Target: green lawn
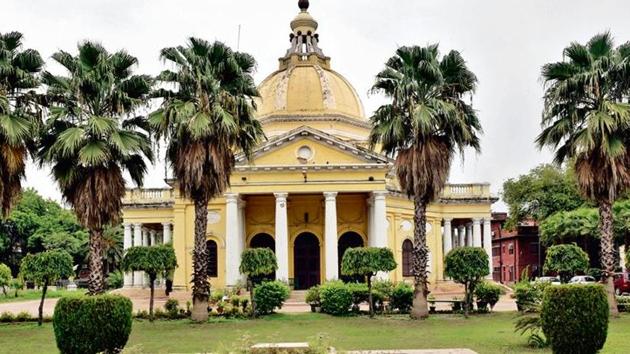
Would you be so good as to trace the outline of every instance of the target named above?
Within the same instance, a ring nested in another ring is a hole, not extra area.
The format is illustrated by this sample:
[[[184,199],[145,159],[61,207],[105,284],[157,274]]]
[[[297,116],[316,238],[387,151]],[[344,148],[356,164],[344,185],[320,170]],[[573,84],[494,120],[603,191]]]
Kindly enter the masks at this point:
[[[372,320],[364,317],[337,318],[318,314],[280,314],[253,321],[243,320],[227,320],[199,325],[184,321],[135,322],[127,348],[134,348],[133,352],[161,353],[172,352],[186,353],[215,351],[222,348],[233,348],[245,342],[243,338],[247,337],[252,342],[311,341],[319,334],[326,336],[330,344],[341,350],[356,349],[410,349],[466,347],[481,353],[549,353],[549,350],[535,350],[527,347],[525,338],[513,332],[514,313],[498,313],[490,315],[476,316],[469,319],[451,315],[436,315],[425,321],[412,321],[403,316],[381,317]],[[35,353],[57,353],[51,323],[39,328],[34,324],[0,325],[0,353],[30,352]],[[626,314],[620,318],[612,320],[607,343],[602,353],[630,353],[630,341],[627,336],[630,331],[630,315]]]
[[[18,297],[14,297],[14,290],[11,289],[8,293],[8,297],[0,292],[0,303],[17,302],[33,300],[41,300],[41,290],[22,290],[18,292]],[[46,299],[53,298],[59,298],[63,296],[71,295],[85,292],[85,289],[79,289],[75,291],[61,290],[48,290],[46,294]]]

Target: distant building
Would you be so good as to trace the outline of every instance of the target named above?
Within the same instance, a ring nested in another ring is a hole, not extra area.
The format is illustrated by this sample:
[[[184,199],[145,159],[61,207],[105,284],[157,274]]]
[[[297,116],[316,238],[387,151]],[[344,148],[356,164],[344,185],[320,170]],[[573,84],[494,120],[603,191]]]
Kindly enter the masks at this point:
[[[506,230],[504,227],[507,220],[507,213],[492,213],[492,237],[493,279],[498,282],[505,283],[513,283],[519,281],[524,270],[528,269],[526,274],[530,277],[536,277],[540,275],[544,261],[544,248],[540,245],[539,238],[539,229],[536,222],[530,221],[521,223],[515,230]]]

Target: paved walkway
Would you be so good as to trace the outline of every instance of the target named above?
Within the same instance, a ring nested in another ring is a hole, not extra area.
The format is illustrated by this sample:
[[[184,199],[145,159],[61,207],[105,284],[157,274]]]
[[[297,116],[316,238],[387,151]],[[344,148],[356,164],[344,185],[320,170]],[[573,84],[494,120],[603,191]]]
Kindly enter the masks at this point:
[[[128,297],[132,300],[134,312],[141,310],[148,310],[149,306],[149,289],[121,289],[114,291]],[[16,314],[20,312],[27,312],[34,316],[38,313],[39,300],[30,300],[22,302],[0,303],[0,313],[5,312],[10,312]],[[304,302],[305,292],[299,292],[295,291],[279,312],[284,313],[301,313],[310,311],[310,306]],[[517,310],[515,300],[508,295],[503,295],[493,310],[499,312],[509,312]],[[432,293],[437,300],[451,300],[455,297],[462,298],[464,293],[457,292],[455,287],[446,292],[436,288]],[[191,301],[191,296],[189,292],[183,291],[174,291],[171,296],[179,301],[180,307],[185,308],[187,301]],[[165,295],[163,289],[156,289],[155,304],[155,308],[162,308],[168,298]],[[57,299],[46,299],[44,305],[44,316],[52,316]],[[450,304],[440,304],[436,307],[438,311],[443,310],[450,310]],[[363,306],[366,311],[368,306]]]

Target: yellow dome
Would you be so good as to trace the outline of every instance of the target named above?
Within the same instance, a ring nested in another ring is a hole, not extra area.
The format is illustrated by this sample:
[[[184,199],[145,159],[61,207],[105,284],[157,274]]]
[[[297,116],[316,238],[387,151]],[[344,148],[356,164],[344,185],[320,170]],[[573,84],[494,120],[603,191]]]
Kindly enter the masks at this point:
[[[273,116],[315,117],[328,116],[340,116],[365,121],[362,104],[356,92],[349,82],[341,75],[323,65],[318,65],[319,59],[289,66],[272,74],[261,83],[259,87],[260,97],[257,114],[260,119]]]

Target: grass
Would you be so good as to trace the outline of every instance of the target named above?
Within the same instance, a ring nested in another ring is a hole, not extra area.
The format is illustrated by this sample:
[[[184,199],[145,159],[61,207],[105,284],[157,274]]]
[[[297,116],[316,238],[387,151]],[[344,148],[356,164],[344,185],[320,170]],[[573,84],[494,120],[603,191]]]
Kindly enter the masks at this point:
[[[474,316],[468,319],[453,315],[436,315],[425,321],[412,321],[403,316],[381,317],[371,320],[365,317],[334,318],[326,315],[310,314],[279,314],[256,320],[214,320],[209,323],[197,325],[185,320],[180,321],[134,322],[132,333],[127,347],[135,352],[158,353],[177,352],[181,353],[210,352],[228,348],[234,348],[245,343],[244,337],[250,342],[310,341],[322,334],[330,345],[342,350],[451,348],[469,348],[481,353],[550,353],[550,350],[537,350],[526,347],[526,338],[513,332],[514,313],[498,313],[487,315]],[[0,353],[32,352],[41,353],[57,353],[51,323],[40,328],[31,323],[25,324],[0,324]],[[630,341],[626,340],[630,329],[630,314],[625,314],[620,318],[611,320],[607,343],[602,353],[630,353]]]
[[[7,291],[8,297],[0,292],[0,303],[20,302],[24,301],[35,300],[41,300],[41,290],[20,290],[18,293],[18,297],[14,297],[14,290]],[[46,294],[46,299],[55,298],[59,298],[63,296],[71,295],[80,293],[85,292],[85,289],[79,289],[75,291],[61,290],[51,290],[49,289]]]

